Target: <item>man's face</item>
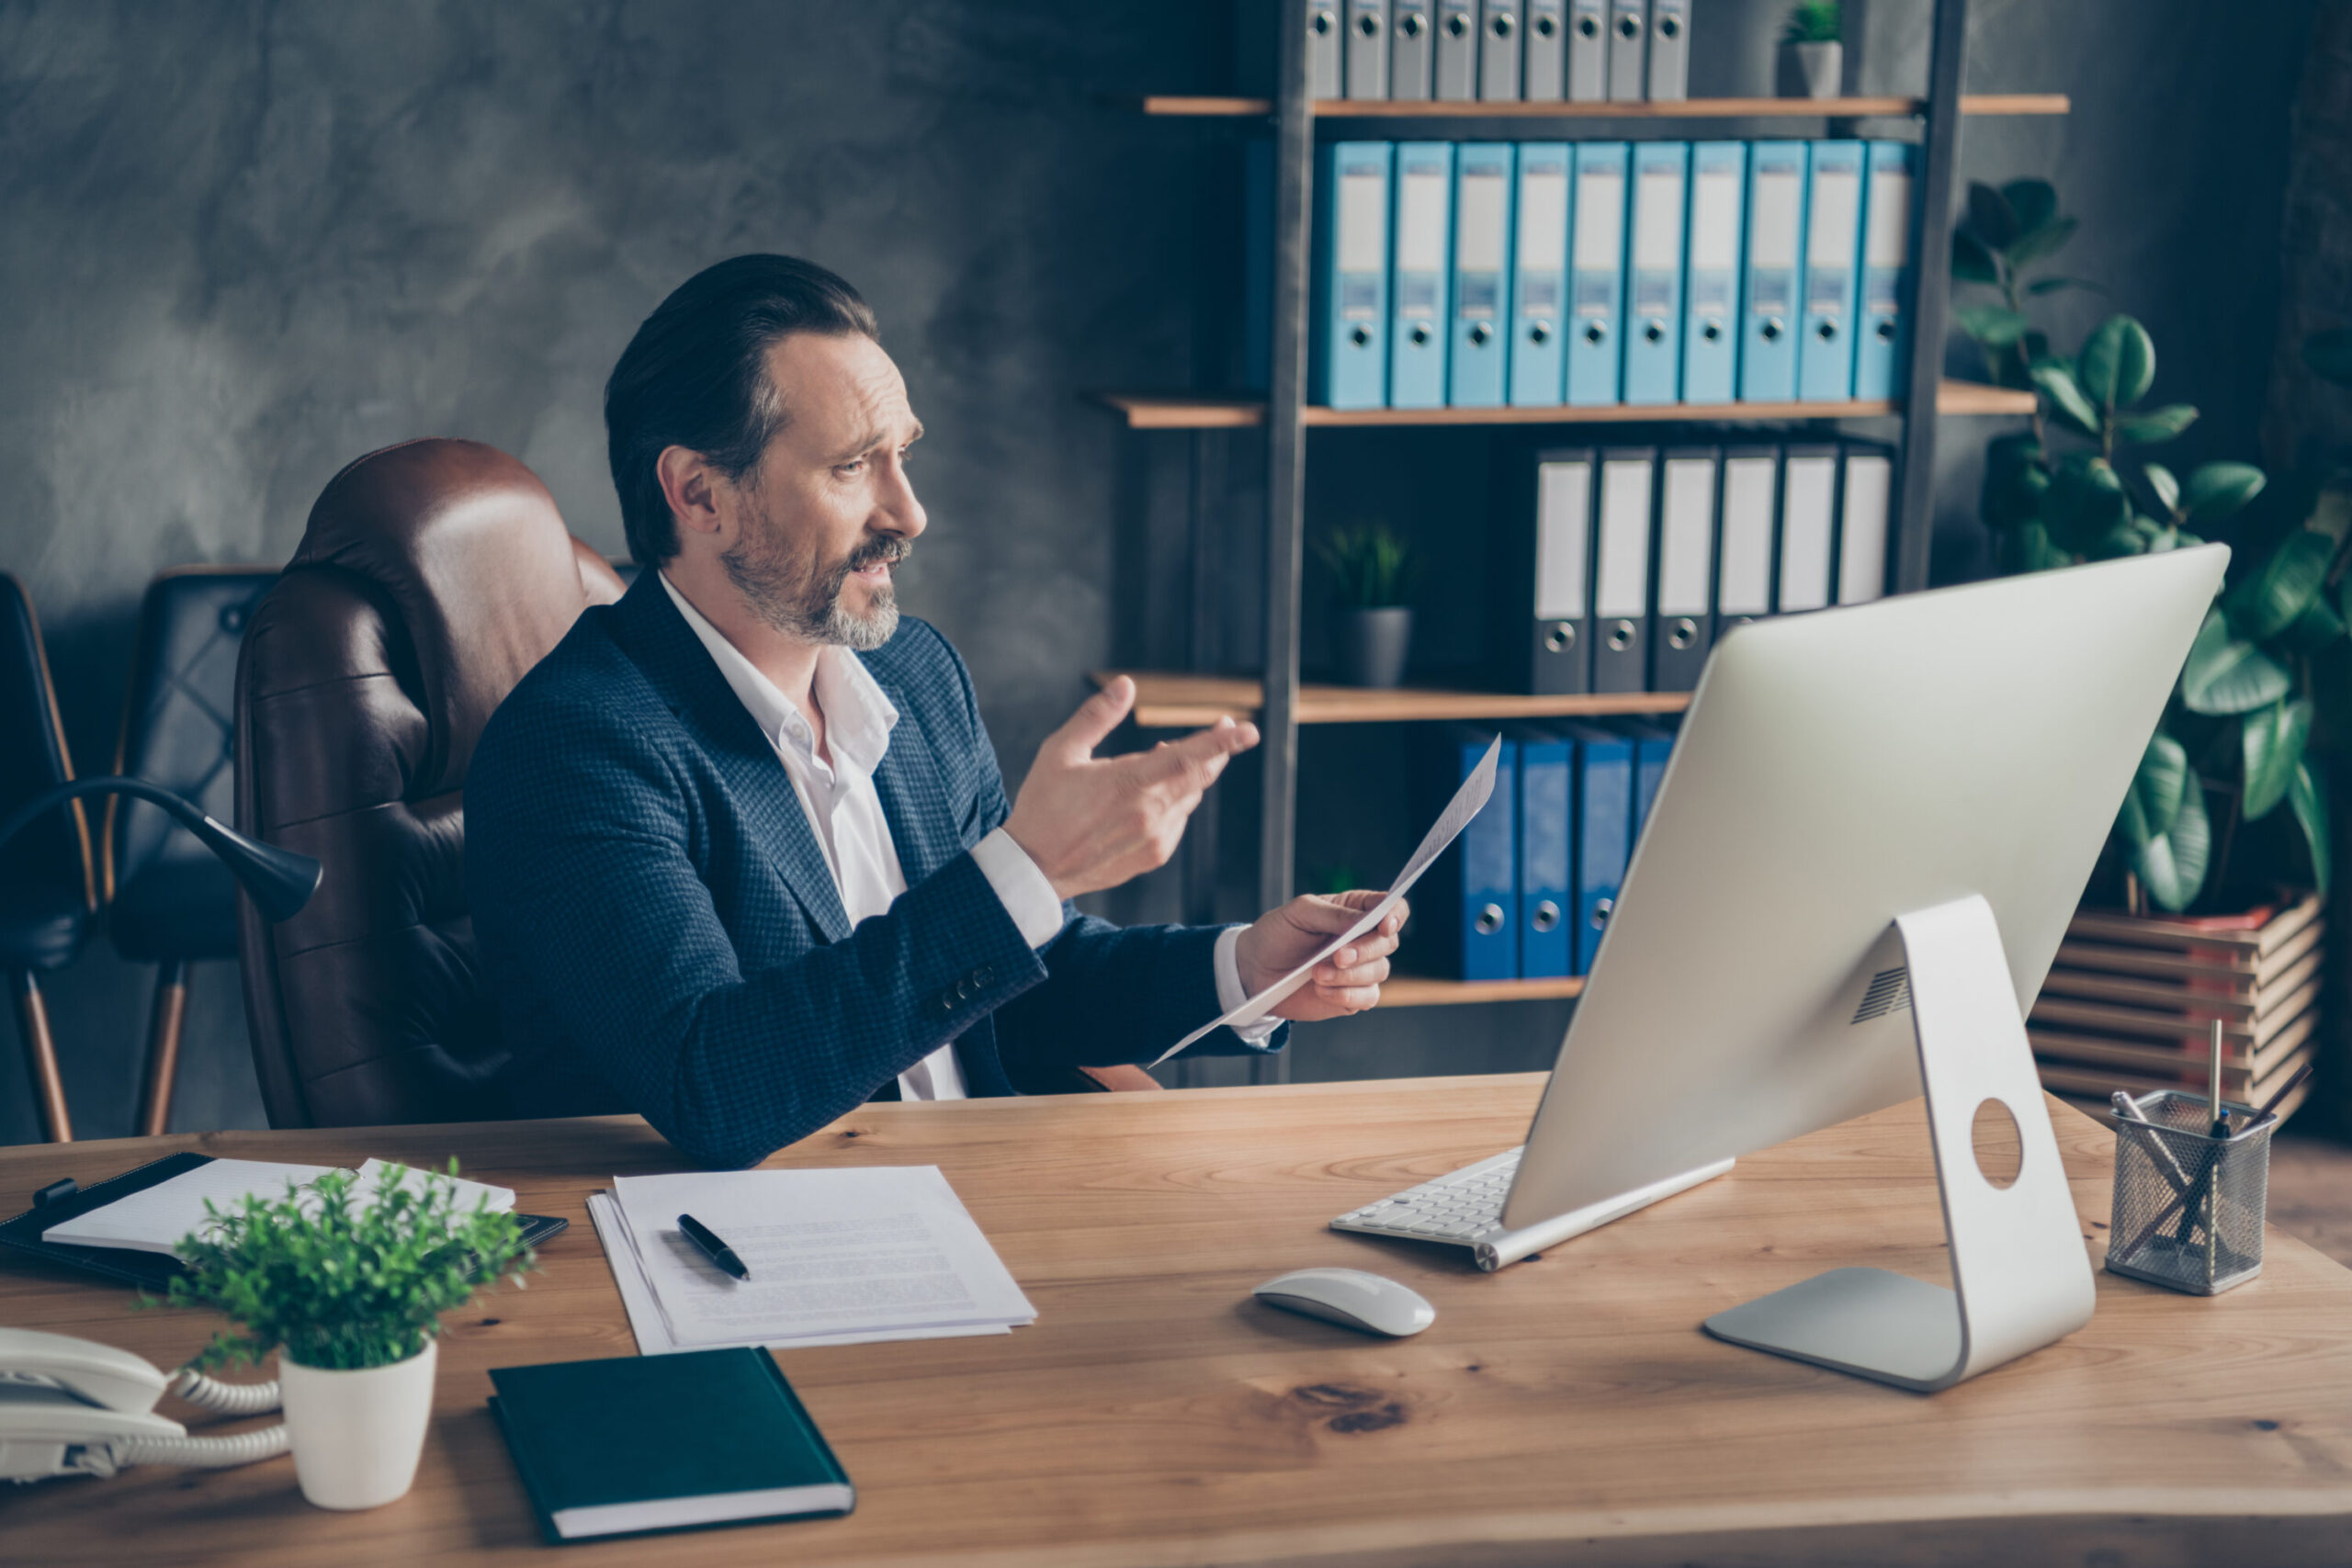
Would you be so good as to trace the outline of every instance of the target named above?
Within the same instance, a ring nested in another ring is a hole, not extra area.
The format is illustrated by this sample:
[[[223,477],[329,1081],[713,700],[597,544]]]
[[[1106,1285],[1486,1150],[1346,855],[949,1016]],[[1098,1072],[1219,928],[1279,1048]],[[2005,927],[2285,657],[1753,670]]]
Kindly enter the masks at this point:
[[[786,424],[734,491],[737,536],[719,562],[752,610],[775,629],[806,640],[869,650],[889,641],[899,620],[890,571],[926,525],[925,513],[909,484],[904,465],[908,449],[922,434],[896,366],[879,345],[865,336],[795,333],[769,347],[766,372],[785,411]]]

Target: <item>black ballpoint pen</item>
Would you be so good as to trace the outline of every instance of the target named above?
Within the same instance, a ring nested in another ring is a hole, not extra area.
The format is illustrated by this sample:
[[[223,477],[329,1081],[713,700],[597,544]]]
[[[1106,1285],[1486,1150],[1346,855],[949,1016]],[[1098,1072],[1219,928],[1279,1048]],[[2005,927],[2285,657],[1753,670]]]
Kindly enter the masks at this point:
[[[683,1213],[678,1216],[678,1224],[683,1233],[721,1269],[737,1279],[748,1281],[750,1273],[736,1253],[707,1227],[691,1216]]]

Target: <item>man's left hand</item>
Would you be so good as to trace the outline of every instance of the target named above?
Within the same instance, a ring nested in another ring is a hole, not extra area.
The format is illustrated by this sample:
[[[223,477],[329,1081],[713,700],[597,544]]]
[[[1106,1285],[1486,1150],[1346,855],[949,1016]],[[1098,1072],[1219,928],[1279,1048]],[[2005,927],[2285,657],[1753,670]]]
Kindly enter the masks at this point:
[[[1355,890],[1333,896],[1304,896],[1267,913],[1240,934],[1235,948],[1236,965],[1245,994],[1254,995],[1292,971],[1355,923],[1385,895],[1373,890]],[[1298,1021],[1314,1021],[1352,1014],[1376,1006],[1408,907],[1400,901],[1380,923],[1315,967],[1306,984],[1272,1010],[1273,1016]]]

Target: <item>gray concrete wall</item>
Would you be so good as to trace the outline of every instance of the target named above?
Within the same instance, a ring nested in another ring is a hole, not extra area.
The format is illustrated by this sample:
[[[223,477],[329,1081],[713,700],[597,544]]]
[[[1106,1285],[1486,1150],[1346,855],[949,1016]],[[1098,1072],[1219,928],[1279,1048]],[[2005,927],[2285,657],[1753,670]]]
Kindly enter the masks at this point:
[[[876,0],[853,5],[553,0],[155,4],[0,0],[0,565],[24,577],[48,626],[74,747],[87,772],[111,754],[137,595],[153,570],[185,561],[283,560],[324,479],[358,452],[416,434],[467,434],[511,450],[545,477],[578,534],[620,551],[598,414],[601,380],[639,319],[696,266],[750,248],[794,251],[842,269],[873,299],[930,430],[916,469],[933,528],[904,574],[904,598],[965,649],[1011,773],[1078,697],[1080,671],[1110,658],[1247,657],[1255,612],[1246,585],[1204,636],[1170,578],[1183,487],[1195,481],[1240,584],[1254,557],[1248,453],[1214,455],[1192,474],[1181,447],[1123,437],[1076,396],[1081,387],[1196,385],[1221,366],[1232,226],[1229,138],[1209,128],[1142,121],[1103,95],[1223,87],[1231,47],[1222,6]],[[2203,404],[2202,450],[2251,452],[2277,308],[2275,252],[2287,122],[2309,6],[2180,0],[1978,0],[1972,85],[2074,93],[2074,118],[1972,125],[1965,164],[1988,178],[2049,174],[2086,222],[2069,269],[2106,280],[2156,334],[2160,395]],[[1561,1022],[1550,1009],[1407,1015],[1304,1032],[1302,1077],[1538,1065]],[[146,980],[99,948],[51,987],[76,1115],[86,1136],[128,1128]],[[232,965],[199,971],[178,1126],[258,1123]],[[1779,6],[1702,0],[1698,91],[1760,88]],[[1922,79],[1925,0],[1870,0],[1858,86],[1890,90]],[[1939,465],[1947,573],[1970,570],[1976,426],[1951,424]],[[0,1069],[0,1141],[31,1134],[22,1085]],[[1167,914],[1166,879],[1121,907]]]

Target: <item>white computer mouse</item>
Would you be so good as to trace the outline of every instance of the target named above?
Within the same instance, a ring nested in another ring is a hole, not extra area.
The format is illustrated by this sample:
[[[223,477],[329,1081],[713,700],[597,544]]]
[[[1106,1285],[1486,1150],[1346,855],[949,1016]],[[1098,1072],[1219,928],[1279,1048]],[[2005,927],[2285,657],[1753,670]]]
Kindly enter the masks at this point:
[[[1285,1274],[1256,1286],[1252,1293],[1271,1305],[1379,1335],[1406,1337],[1424,1330],[1435,1321],[1435,1308],[1416,1292],[1393,1280],[1368,1272],[1344,1268],[1312,1268]]]

